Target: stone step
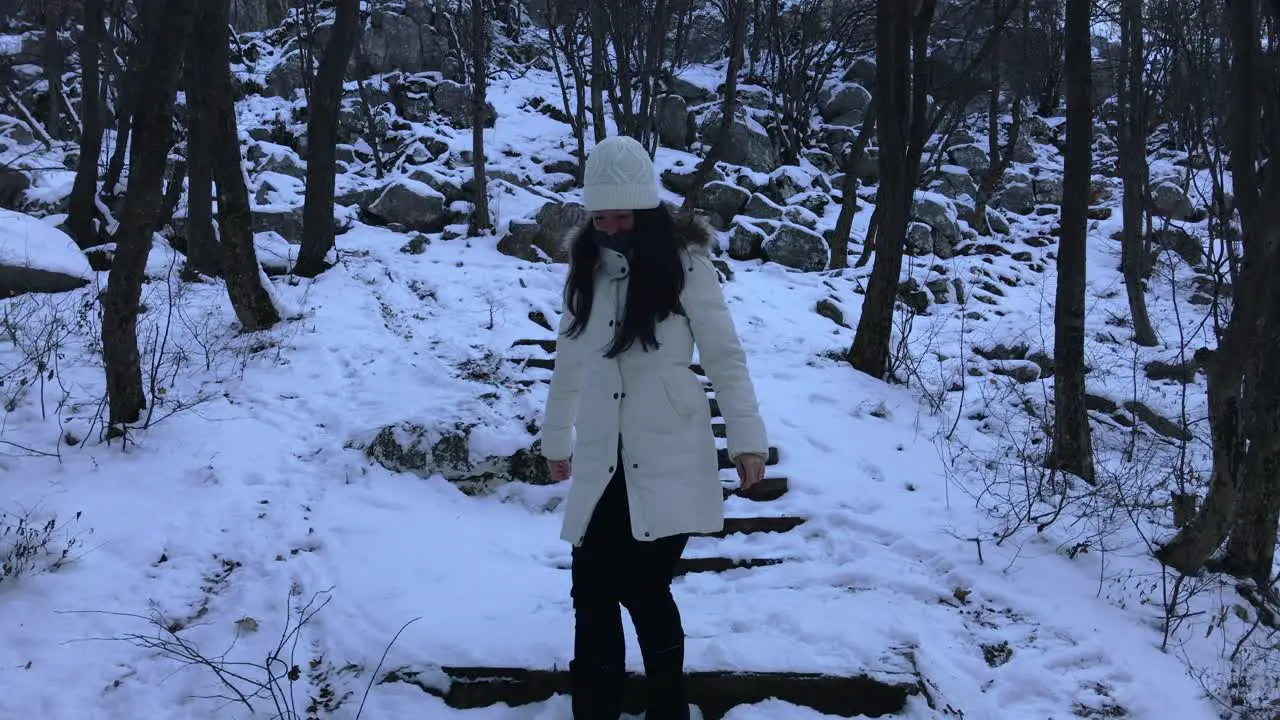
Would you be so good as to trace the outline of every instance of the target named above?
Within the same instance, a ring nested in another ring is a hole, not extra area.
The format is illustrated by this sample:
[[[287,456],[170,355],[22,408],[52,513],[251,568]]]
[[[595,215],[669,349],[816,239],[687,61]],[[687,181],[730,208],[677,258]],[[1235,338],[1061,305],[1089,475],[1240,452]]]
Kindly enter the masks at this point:
[[[911,675],[891,676],[880,678],[866,674],[847,676],[811,673],[781,672],[695,671],[686,674],[687,699],[702,711],[705,720],[720,720],[736,706],[759,703],[772,698],[807,707],[819,713],[843,717],[882,717],[904,711],[909,698],[922,692],[921,680]],[[414,685],[455,709],[475,709],[501,705],[512,707],[544,702],[558,695],[567,695],[571,687],[568,670],[489,667],[446,667],[422,672],[409,667],[390,670],[378,683],[402,682]],[[634,715],[643,712],[645,682],[642,675],[631,673],[627,677],[623,695],[623,711]],[[449,683],[440,682],[439,671],[448,677]]]
[[[737,488],[725,487],[723,493],[726,500],[732,496],[741,497],[745,499],[757,502],[766,502],[775,500],[786,494],[789,489],[789,479],[783,475],[774,477],[767,477],[747,491],[743,491]]]
[[[701,534],[702,537],[721,538],[734,534],[749,534],[787,532],[803,524],[807,520],[801,517],[785,516],[778,516],[774,517],[735,517],[725,518],[723,529],[718,532]]]
[[[717,452],[719,465],[719,469],[723,470],[735,468],[734,464],[730,460],[727,448],[720,448]],[[778,464],[779,460],[779,453],[777,447],[769,447],[765,465],[770,466]]]
[[[693,573],[719,573],[737,569],[747,569],[777,565],[786,562],[781,558],[756,558],[736,559],[720,557],[695,557],[693,558],[682,558],[677,564],[675,573],[677,577]]]
[[[555,351],[556,339],[521,339],[515,341],[511,347],[524,346],[535,346],[540,348],[545,352],[553,355]]]
[[[554,371],[554,358],[520,357],[505,358],[509,362],[516,365],[521,365],[527,368],[536,368],[550,371]],[[549,382],[549,378],[545,381]]]

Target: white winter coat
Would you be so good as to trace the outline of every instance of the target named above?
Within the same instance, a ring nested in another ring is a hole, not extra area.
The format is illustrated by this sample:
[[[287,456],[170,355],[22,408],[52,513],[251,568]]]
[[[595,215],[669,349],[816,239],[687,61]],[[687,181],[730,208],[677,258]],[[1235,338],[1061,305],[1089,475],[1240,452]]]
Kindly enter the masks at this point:
[[[767,454],[767,439],[745,358],[709,254],[710,232],[696,220],[675,218],[686,276],[680,301],[686,315],[671,315],[656,326],[657,350],[645,351],[639,342],[612,360],[603,355],[622,319],[629,272],[625,255],[603,248],[596,276],[594,303],[586,328],[576,339],[564,334],[571,320],[567,307],[562,317],[556,347],[556,360],[542,427],[542,454],[550,460],[572,458],[573,475],[564,515],[562,539],[580,546],[596,504],[616,469],[620,433],[632,531],[636,540],[649,541],[676,534],[715,532],[723,529],[723,497],[709,407],[701,382],[689,368],[696,342],[702,366],[712,383],[725,424],[730,459],[745,453]]]

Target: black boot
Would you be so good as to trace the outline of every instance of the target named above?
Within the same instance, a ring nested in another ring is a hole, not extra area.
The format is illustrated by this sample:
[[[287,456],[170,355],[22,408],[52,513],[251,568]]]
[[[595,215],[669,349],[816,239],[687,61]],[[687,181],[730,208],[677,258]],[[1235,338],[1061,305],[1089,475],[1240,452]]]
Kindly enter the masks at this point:
[[[686,692],[684,672],[684,644],[680,644],[660,651],[645,654],[644,661],[647,683],[647,691],[646,720],[690,720],[690,713]]]
[[[573,720],[618,720],[622,712],[625,671],[624,667],[584,665],[575,661],[569,663],[571,704]]]

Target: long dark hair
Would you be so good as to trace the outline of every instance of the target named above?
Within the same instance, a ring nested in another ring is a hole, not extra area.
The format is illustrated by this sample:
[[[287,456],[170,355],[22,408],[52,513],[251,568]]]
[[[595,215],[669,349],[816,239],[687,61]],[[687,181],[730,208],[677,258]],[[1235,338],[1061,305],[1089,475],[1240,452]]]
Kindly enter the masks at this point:
[[[615,328],[613,340],[603,356],[613,358],[626,351],[638,340],[645,351],[659,348],[655,325],[673,314],[685,314],[678,300],[684,286],[684,274],[672,216],[665,206],[635,211],[629,262],[630,274],[622,324]],[[570,248],[570,266],[565,293],[567,308],[573,316],[566,335],[576,338],[585,330],[593,307],[596,269],[600,256],[600,249],[593,235],[595,229],[588,225],[572,240]]]

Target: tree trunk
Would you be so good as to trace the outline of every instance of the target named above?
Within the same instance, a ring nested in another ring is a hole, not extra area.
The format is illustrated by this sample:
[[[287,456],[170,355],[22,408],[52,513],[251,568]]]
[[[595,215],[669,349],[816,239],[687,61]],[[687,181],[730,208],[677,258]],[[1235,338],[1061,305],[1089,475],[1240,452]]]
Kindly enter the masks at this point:
[[[160,209],[165,164],[172,139],[171,120],[182,60],[194,25],[196,0],[167,0],[160,20],[146,30],[154,38],[147,42],[145,56],[139,59],[140,80],[134,121],[139,140],[131,145],[130,174],[123,211],[116,234],[116,250],[103,305],[102,340],[109,411],[109,437],[123,433],[123,425],[136,422],[146,404],[137,341],[137,323],[142,283],[156,218]]]
[[[187,168],[188,188],[187,217],[185,225],[187,272],[197,272],[212,277],[222,276],[225,270],[224,252],[213,228],[213,171],[212,164],[214,139],[210,122],[212,110],[208,103],[208,93],[199,87],[201,79],[199,63],[193,56],[199,53],[198,43],[194,41],[187,54],[193,58],[186,69],[185,80],[187,107]],[[200,0],[204,2],[217,2],[220,0]]]
[[[1233,574],[1254,579],[1262,588],[1270,588],[1277,538],[1277,521],[1280,517],[1280,386],[1271,363],[1275,348],[1280,347],[1280,294],[1275,287],[1280,266],[1280,174],[1276,170],[1280,149],[1275,123],[1280,123],[1280,105],[1273,94],[1278,72],[1259,62],[1260,17],[1253,3],[1237,2],[1230,4],[1229,13],[1233,56],[1231,99],[1233,115],[1231,157],[1232,179],[1241,218],[1245,267],[1254,266],[1250,281],[1258,285],[1239,301],[1252,305],[1252,337],[1245,366],[1241,423],[1249,447],[1237,481],[1240,489],[1239,504],[1226,548],[1225,565]],[[1259,192],[1258,156],[1270,155],[1265,192]],[[1261,88],[1273,88],[1264,97]]]
[[[731,24],[731,35],[720,122],[713,142],[706,155],[697,166],[682,205],[682,211],[691,212],[696,207],[703,189],[712,171],[723,155],[729,140],[738,103],[738,76],[742,65],[749,8],[746,0],[730,0],[728,6],[730,15],[727,19]]]
[[[856,140],[845,152],[842,188],[841,209],[829,244],[831,253],[831,269],[848,268],[848,245],[854,217],[858,210],[857,193],[859,178],[855,169],[868,144],[870,136],[874,131],[878,106],[878,96],[874,96],[868,107]],[[871,239],[864,238],[864,243]]]
[[[1120,15],[1122,53],[1121,72],[1119,154],[1119,169],[1123,179],[1121,263],[1134,330],[1133,341],[1140,346],[1154,347],[1158,341],[1146,305],[1143,280],[1145,275],[1146,255],[1143,239],[1144,203],[1147,175],[1147,123],[1145,77],[1146,68],[1143,35],[1144,29],[1142,0],[1122,0]]]
[[[334,209],[336,153],[339,110],[346,67],[360,34],[359,0],[338,0],[333,27],[311,87],[307,135],[307,167],[302,240],[295,272],[305,277],[315,277],[326,268],[326,256],[335,244]]]
[[[96,227],[98,183],[98,162],[101,154],[103,129],[101,107],[99,100],[100,73],[99,66],[104,14],[104,0],[83,0],[83,29],[79,49],[82,71],[82,131],[80,152],[74,184],[69,198],[66,225],[71,235],[82,249],[100,244],[100,237]]]
[[[876,255],[849,358],[854,368],[874,377],[883,378],[888,368],[892,329],[892,315],[896,297],[912,193],[911,173],[903,161],[908,155],[908,124],[910,120],[910,53],[911,21],[908,4],[899,0],[879,0],[876,27],[877,53],[877,76],[879,168],[880,182],[877,196],[878,224]]]
[[[269,328],[281,319],[268,290],[255,251],[247,186],[245,182],[231,82],[228,29],[230,0],[199,0],[201,4],[200,23],[193,44],[194,77],[201,96],[199,106],[208,112],[209,147],[214,180],[216,184],[218,225],[225,262],[225,279],[230,302],[243,329],[250,332]]]
[[[591,100],[594,143],[598,144],[608,136],[605,120],[605,64],[606,20],[602,5],[605,0],[588,0],[589,4],[591,36]],[[586,161],[582,158],[580,164]]]
[[[1055,303],[1055,367],[1054,386],[1055,416],[1054,435],[1049,460],[1049,467],[1076,475],[1090,482],[1095,479],[1089,419],[1085,402],[1084,328],[1086,277],[1087,216],[1091,184],[1092,142],[1090,0],[1067,0],[1065,29],[1066,57],[1066,137],[1057,284]]]
[[[492,229],[488,204],[484,133],[487,114],[487,74],[488,70],[487,55],[489,50],[488,21],[484,0],[471,0],[471,18],[472,89],[471,93],[472,117],[473,210],[471,215],[469,233],[474,236],[487,233]]]
[[[63,51],[59,41],[58,33],[62,23],[60,2],[45,0],[44,15],[44,31],[42,41],[44,60],[44,73],[47,84],[47,115],[46,124],[48,134],[55,139],[61,139],[65,136],[62,130],[63,99],[62,76],[64,60]]]

